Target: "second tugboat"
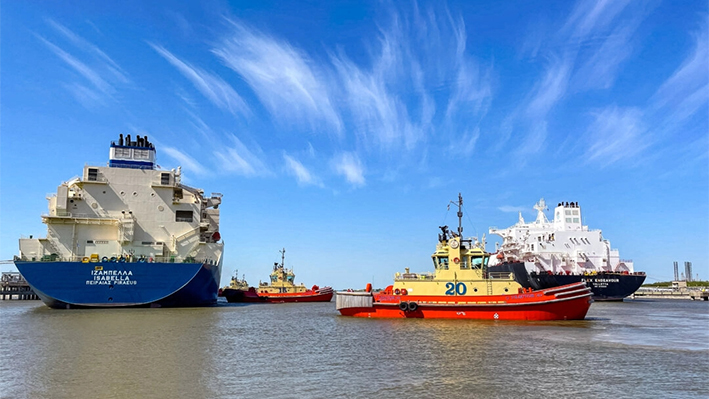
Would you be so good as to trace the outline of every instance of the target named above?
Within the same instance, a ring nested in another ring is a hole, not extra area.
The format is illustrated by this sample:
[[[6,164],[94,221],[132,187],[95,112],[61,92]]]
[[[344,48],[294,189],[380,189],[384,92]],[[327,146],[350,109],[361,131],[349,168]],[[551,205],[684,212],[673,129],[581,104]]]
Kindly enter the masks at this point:
[[[375,318],[429,318],[507,320],[577,320],[584,319],[592,302],[590,289],[582,282],[540,290],[525,288],[516,281],[512,272],[488,272],[489,255],[483,248],[484,244],[472,239],[462,239],[462,197],[459,193],[457,205],[459,224],[457,233],[450,232],[447,226],[443,226],[433,258],[435,273],[410,273],[408,267],[404,274],[397,273],[393,285],[378,293],[373,293],[370,283],[364,292],[338,292],[336,299],[336,308],[344,316]]]
[[[225,297],[229,303],[248,302],[266,302],[273,303],[296,302],[330,302],[334,294],[334,290],[330,287],[319,288],[316,284],[309,289],[302,284],[296,285],[294,281],[295,275],[292,269],[288,269],[284,267],[285,248],[280,251],[282,258],[281,263],[274,263],[273,270],[270,276],[270,284],[267,282],[260,282],[258,287],[249,287],[244,278],[238,279],[237,274],[232,278],[230,286],[221,290],[221,296]]]

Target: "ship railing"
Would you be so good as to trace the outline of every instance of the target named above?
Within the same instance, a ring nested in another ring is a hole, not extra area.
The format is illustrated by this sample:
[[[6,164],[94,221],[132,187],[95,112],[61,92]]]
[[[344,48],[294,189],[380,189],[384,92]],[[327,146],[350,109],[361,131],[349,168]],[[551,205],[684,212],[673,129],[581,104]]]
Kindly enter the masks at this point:
[[[34,257],[22,256],[18,259],[22,261],[57,262],[72,262],[95,263],[185,263],[200,263],[217,264],[219,260],[208,258],[204,258],[173,256],[158,256],[152,257],[147,255],[141,256],[115,256],[117,255],[96,257],[97,256],[58,256],[57,253],[40,257]]]
[[[488,278],[491,279],[511,279],[514,273],[510,272],[488,272]]]
[[[76,213],[65,211],[57,211],[56,215],[42,214],[41,217],[46,218],[58,217],[72,219],[92,219],[113,220],[117,219],[108,215],[107,212],[93,213]]]
[[[430,273],[404,273],[397,276],[395,276],[395,280],[409,280],[407,281],[416,280],[432,280],[434,279],[434,275]]]

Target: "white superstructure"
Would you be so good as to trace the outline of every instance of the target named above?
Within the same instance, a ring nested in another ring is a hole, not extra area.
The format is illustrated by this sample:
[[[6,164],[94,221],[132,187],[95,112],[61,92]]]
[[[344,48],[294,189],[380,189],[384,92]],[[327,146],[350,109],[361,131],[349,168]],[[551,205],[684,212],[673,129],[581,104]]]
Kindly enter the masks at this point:
[[[221,261],[224,244],[220,242],[218,206],[221,202],[221,194],[213,193],[206,198],[203,191],[181,184],[181,170],[155,170],[155,147],[144,137],[131,141],[129,134],[124,141],[122,134],[118,143],[111,142],[108,167],[85,166],[82,175],[61,184],[56,193],[48,196],[49,212],[41,217],[47,227],[47,238],[20,238],[20,259],[30,261],[97,261],[104,258],[119,258],[160,262],[206,261],[217,264]]]
[[[506,262],[524,261],[528,271],[576,274],[599,272],[634,272],[632,260],[621,260],[617,249],[612,249],[609,241],[603,238],[601,230],[589,230],[588,226],[583,225],[581,209],[577,202],[569,202],[559,203],[554,211],[554,219],[550,223],[544,212],[547,208],[543,198],[534,207],[537,211],[537,219],[532,222],[525,222],[520,211],[518,223],[506,229],[489,228],[489,233],[498,235],[503,238],[503,244],[498,248],[497,256],[490,260],[491,265]]]

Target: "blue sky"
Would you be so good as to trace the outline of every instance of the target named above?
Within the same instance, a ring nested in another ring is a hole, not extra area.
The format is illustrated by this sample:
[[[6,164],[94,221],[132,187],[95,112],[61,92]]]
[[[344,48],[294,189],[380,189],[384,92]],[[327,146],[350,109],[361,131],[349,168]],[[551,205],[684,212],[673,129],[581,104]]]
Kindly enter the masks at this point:
[[[45,236],[40,216],[47,208],[45,196],[88,164],[104,165],[108,158],[108,144],[120,134],[147,135],[158,147],[158,164],[167,169],[181,165],[187,184],[224,194],[220,228],[226,244],[223,284],[237,268],[252,285],[266,278],[280,248],[287,248],[286,263],[295,267],[297,281],[340,288],[389,285],[394,273],[405,268],[429,272],[439,224],[456,225],[455,212],[446,205],[463,193],[465,236],[481,236],[491,226],[506,227],[516,223],[518,210],[531,220],[535,201],[579,201],[589,227],[603,230],[604,236],[652,282],[673,279],[672,261],[692,261],[695,276],[709,280],[709,12],[706,1],[381,2],[209,1],[4,2],[0,3],[0,259],[12,259],[21,235]]]

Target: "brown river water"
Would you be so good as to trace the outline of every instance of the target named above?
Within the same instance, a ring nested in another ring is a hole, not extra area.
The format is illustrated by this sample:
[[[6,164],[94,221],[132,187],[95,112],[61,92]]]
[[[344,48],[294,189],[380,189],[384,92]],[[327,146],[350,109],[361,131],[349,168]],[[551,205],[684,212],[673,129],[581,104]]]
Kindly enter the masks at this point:
[[[594,303],[584,321],[536,322],[509,322],[454,320],[378,320],[340,317],[332,303],[239,305],[223,303],[213,308],[60,310],[49,309],[39,301],[0,301],[0,398],[484,398],[709,398],[709,302],[677,300],[633,300],[620,303]]]

